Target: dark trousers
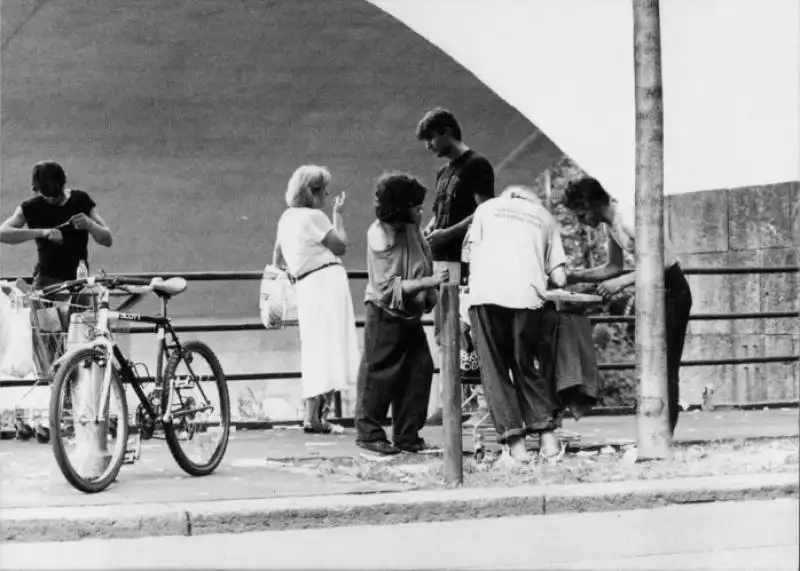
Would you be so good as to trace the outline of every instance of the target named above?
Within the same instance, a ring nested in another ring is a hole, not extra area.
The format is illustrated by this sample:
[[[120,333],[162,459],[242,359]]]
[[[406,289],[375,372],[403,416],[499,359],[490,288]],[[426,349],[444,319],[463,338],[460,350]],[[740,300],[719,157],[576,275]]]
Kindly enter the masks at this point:
[[[552,383],[547,381],[538,369],[535,360],[545,341],[542,329],[543,310],[513,309],[492,305],[480,305],[470,308],[469,313],[472,326],[473,337],[480,361],[485,397],[493,418],[499,442],[505,442],[512,438],[522,436],[527,433],[547,431],[556,429],[556,414],[559,408]]]
[[[665,300],[667,368],[668,402],[670,426],[673,433],[677,424],[679,413],[680,383],[679,376],[680,366],[692,303],[692,297],[689,285],[678,263],[668,268],[665,274]]]
[[[419,320],[409,321],[392,316],[372,303],[367,303],[363,353],[357,380],[357,398],[355,423],[358,441],[386,441],[387,437],[381,425],[391,404],[392,410],[393,440],[396,445],[410,445],[419,442],[419,432],[425,425],[434,367],[433,361],[424,330]]]

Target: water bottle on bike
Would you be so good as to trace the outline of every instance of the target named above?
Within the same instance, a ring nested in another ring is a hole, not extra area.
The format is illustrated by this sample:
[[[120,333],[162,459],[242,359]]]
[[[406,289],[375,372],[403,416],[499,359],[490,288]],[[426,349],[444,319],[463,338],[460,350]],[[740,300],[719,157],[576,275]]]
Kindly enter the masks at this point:
[[[78,266],[76,275],[76,279],[80,280],[88,277],[88,269],[85,260],[80,260]]]

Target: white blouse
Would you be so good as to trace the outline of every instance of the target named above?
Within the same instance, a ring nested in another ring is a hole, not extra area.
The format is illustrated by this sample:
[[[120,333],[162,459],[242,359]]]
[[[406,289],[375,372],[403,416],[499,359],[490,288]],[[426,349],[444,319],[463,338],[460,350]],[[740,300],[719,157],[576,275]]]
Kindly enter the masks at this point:
[[[318,209],[301,207],[292,207],[285,210],[278,223],[277,240],[280,245],[289,273],[294,276],[299,276],[324,264],[340,262],[339,258],[332,253],[322,242],[325,237],[333,228],[332,223],[324,212]]]

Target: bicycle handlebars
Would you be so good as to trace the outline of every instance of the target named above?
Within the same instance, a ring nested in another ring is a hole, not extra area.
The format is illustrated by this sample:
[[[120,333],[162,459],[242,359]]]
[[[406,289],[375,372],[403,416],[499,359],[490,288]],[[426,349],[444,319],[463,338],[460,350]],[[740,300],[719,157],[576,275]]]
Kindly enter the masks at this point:
[[[110,289],[122,289],[128,293],[141,295],[152,292],[162,293],[166,295],[176,295],[186,289],[186,281],[182,278],[171,278],[165,281],[161,278],[148,279],[120,276],[90,276],[90,277],[67,281],[41,289],[41,296],[46,297],[67,290],[72,291],[95,285],[100,285]]]

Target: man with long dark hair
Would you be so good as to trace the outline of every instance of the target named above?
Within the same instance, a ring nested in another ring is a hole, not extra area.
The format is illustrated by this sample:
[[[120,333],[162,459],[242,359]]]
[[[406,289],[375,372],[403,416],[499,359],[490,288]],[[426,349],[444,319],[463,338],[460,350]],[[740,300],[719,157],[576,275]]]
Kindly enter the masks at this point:
[[[635,255],[635,218],[633,210],[621,208],[619,204],[595,178],[585,177],[569,183],[562,202],[575,216],[580,223],[594,228],[602,224],[607,227],[609,238],[607,242],[608,261],[602,266],[572,272],[567,276],[568,283],[594,282],[598,284],[597,292],[608,299],[635,282],[635,272],[623,273],[623,253]],[[679,369],[692,303],[692,297],[689,285],[676,258],[668,232],[664,232],[664,242],[667,371],[669,416],[671,429],[673,433],[679,417]]]
[[[366,312],[363,355],[358,374],[356,418],[357,445],[376,455],[389,455],[404,451],[415,453],[424,450],[426,446],[419,434],[425,423],[433,372],[433,361],[420,317],[437,303],[437,287],[449,278],[446,268],[433,272],[430,249],[422,235],[420,227],[421,210],[426,190],[414,177],[400,173],[383,175],[377,182],[374,203],[376,218],[367,233],[367,260],[368,278],[365,295]],[[394,444],[389,443],[381,424],[391,404]]]

